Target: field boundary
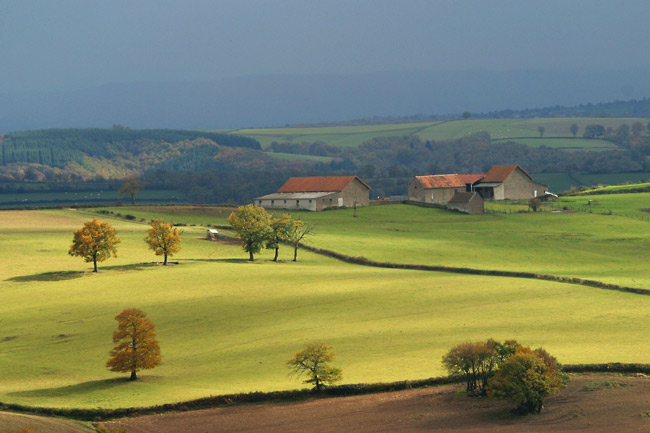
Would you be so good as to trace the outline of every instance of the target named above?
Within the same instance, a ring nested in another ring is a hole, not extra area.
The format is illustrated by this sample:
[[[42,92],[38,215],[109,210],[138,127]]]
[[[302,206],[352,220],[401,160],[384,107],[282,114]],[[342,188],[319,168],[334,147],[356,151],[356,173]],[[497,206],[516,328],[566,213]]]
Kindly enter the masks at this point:
[[[334,258],[347,263],[373,267],[442,272],[476,275],[481,275],[533,279],[538,280],[553,281],[587,286],[610,290],[633,293],[643,295],[650,295],[650,290],[601,282],[601,281],[585,279],[574,277],[566,277],[543,274],[539,274],[531,272],[494,270],[456,267],[437,265],[425,265],[403,264],[374,261],[361,256],[356,257],[343,254],[328,250],[301,244],[301,247],[312,252]]]
[[[408,380],[395,382],[366,384],[367,383],[341,385],[329,387],[318,391],[307,389],[280,391],[240,393],[206,397],[193,400],[145,407],[136,407],[112,409],[97,408],[93,409],[54,408],[30,406],[0,402],[0,411],[14,412],[48,416],[56,416],[83,421],[107,421],[119,418],[140,416],[173,412],[180,412],[255,403],[275,403],[299,401],[310,399],[344,397],[368,394],[399,391],[461,383],[465,381],[464,377],[456,375],[438,377],[418,380]],[[650,375],[650,364],[620,363],[614,362],[601,364],[570,364],[561,366],[564,373],[621,373]]]

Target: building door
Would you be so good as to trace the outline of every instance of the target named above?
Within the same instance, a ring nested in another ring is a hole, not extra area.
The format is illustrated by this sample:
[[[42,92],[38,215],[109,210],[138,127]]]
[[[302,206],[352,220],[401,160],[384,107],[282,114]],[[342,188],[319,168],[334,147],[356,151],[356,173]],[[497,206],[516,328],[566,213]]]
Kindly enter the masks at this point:
[[[340,197],[338,199],[338,207],[342,207],[343,205],[343,199],[344,198]]]

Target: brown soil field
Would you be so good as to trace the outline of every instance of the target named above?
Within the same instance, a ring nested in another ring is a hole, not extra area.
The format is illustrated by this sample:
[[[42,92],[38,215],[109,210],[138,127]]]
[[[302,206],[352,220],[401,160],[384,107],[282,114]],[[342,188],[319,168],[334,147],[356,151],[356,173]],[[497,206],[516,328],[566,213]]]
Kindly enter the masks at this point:
[[[523,416],[512,415],[510,402],[465,396],[462,392],[464,384],[349,397],[314,399],[299,402],[256,404],[148,416],[118,420],[105,425],[111,428],[126,427],[130,433],[217,432],[295,433],[316,432],[323,433],[358,432],[362,433],[391,432],[491,432],[508,433],[531,432],[650,432],[650,378],[641,375],[601,374],[572,374],[567,387],[546,400],[542,414]]]

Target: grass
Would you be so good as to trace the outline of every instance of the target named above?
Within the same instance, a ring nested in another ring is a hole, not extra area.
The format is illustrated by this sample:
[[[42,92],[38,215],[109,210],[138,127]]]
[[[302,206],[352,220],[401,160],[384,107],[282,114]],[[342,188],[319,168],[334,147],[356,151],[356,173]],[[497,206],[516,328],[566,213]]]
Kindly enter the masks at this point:
[[[83,423],[52,417],[47,417],[6,412],[0,412],[0,430],[12,432],[21,432],[23,428],[28,428],[36,432],[61,433],[68,433],[72,432],[79,433],[94,433],[97,431],[93,428],[88,426],[87,423]]]
[[[623,191],[629,191],[638,190],[640,191],[650,189],[650,182],[643,182],[645,183],[629,184],[617,185],[601,186],[584,191],[577,194],[578,195],[589,195],[595,193],[601,192],[606,193],[617,193]]]
[[[617,149],[616,144],[603,140],[586,140],[581,137],[587,125],[594,124],[615,128],[625,123],[629,125],[637,121],[647,124],[647,119],[627,118],[549,118],[547,119],[476,119],[376,125],[307,127],[246,129],[231,131],[231,133],[256,138],[265,149],[274,141],[281,142],[323,142],[341,147],[357,146],[368,140],[383,136],[406,136],[417,135],[423,140],[445,141],[459,139],[473,133],[484,131],[488,132],[494,140],[512,140],[533,147],[542,145],[569,150],[600,150]],[[575,139],[570,131],[570,127],[574,122],[580,127]],[[538,127],[544,127],[544,137],[540,137]]]
[[[547,146],[545,147],[555,148],[572,151],[581,150],[614,150],[620,148],[610,141],[594,139],[571,138],[536,137],[538,138],[533,138],[515,139],[516,142],[532,147]]]
[[[100,272],[94,275],[89,264],[66,254],[74,230],[96,214],[86,210],[0,211],[0,356],[0,401],[55,407],[117,407],[151,405],[224,393],[291,389],[303,386],[286,368],[285,361],[306,342],[320,339],[334,346],[346,383],[417,379],[445,374],[439,360],[452,345],[468,340],[516,338],[525,345],[545,347],[563,363],[644,362],[650,357],[650,346],[637,344],[639,332],[650,325],[650,297],[543,281],[371,268],[349,265],[301,250],[298,262],[273,263],[265,250],[253,264],[238,246],[204,241],[205,228],[185,226],[183,250],[171,259],[180,265],[163,267],[143,241],[147,225],[101,215],[117,227],[120,239],[119,257],[100,264]],[[648,225],[629,219],[581,214],[545,214],[468,216],[402,205],[358,208],[359,218],[352,218],[352,210],[299,214],[317,227],[309,243],[346,253],[396,261],[559,271],[623,281],[635,268],[638,285],[647,285]],[[132,384],[105,369],[116,314],[130,306],[144,309],[157,327],[164,363],[155,370],[141,372],[142,380]],[[171,218],[192,223],[224,224],[228,209],[180,207],[122,207],[122,213]],[[291,258],[290,248],[280,249],[281,261]]]
[[[560,197],[557,201],[558,206],[567,206],[578,209],[584,212],[601,213],[612,213],[618,215],[630,216],[635,218],[650,219],[650,193],[645,192],[641,193],[630,193],[610,194],[579,196],[566,196]]]
[[[0,206],[21,206],[71,204],[77,203],[124,202],[131,203],[130,196],[118,194],[116,191],[108,191],[98,190],[96,191],[70,192],[36,192],[14,193],[4,193],[0,194]],[[184,194],[174,190],[146,190],[146,189],[136,194],[136,202],[144,202],[181,201],[185,199]]]
[[[590,186],[600,184],[615,185],[630,181],[639,182],[650,179],[650,172],[633,172],[631,173],[597,174],[575,173],[537,173],[532,175],[536,181],[549,185],[550,191],[555,192],[561,192],[566,191],[575,186]]]

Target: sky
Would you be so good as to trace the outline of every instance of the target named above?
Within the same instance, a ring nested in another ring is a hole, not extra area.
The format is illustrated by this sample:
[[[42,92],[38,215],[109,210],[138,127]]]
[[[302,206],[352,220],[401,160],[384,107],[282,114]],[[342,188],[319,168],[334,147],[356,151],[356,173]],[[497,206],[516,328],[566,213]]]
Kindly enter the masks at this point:
[[[51,91],[72,90],[117,83],[205,82],[241,76],[326,74],[349,75],[391,71],[431,71],[588,70],[650,69],[650,5],[647,0],[448,0],[258,0],[209,1],[205,0],[104,0],[0,0],[0,92]]]

